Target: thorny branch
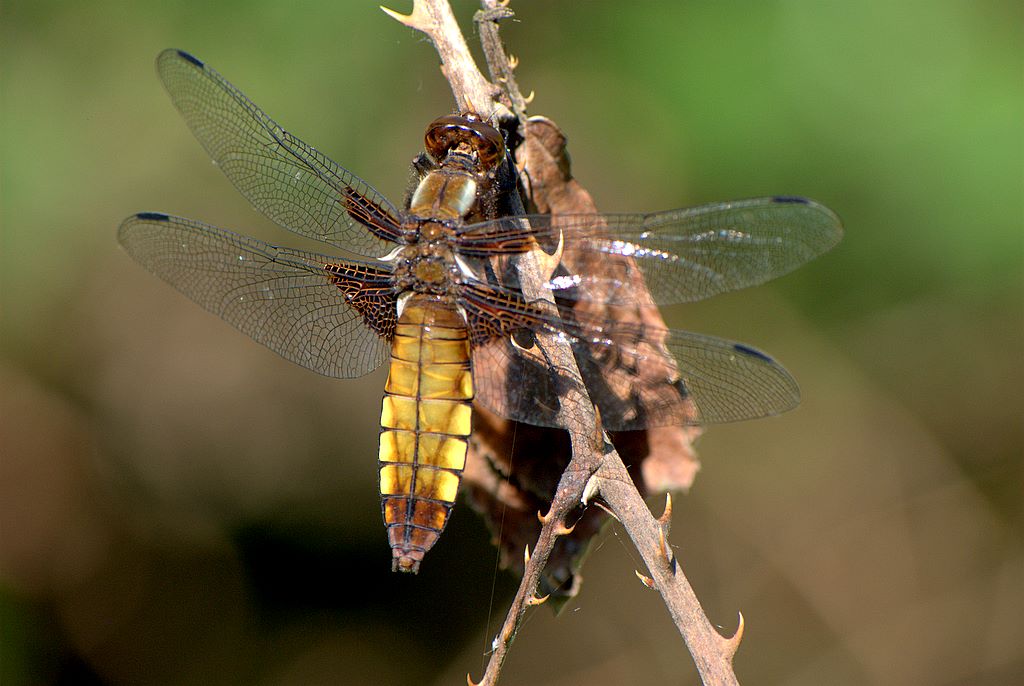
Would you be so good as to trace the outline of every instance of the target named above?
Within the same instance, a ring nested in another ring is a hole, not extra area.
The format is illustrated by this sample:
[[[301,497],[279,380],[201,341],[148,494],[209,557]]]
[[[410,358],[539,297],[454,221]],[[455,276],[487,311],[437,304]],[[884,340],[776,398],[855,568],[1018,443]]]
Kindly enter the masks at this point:
[[[527,547],[523,579],[494,644],[482,684],[496,684],[503,662],[527,609],[546,600],[535,596],[540,578],[557,538],[572,532],[565,519],[578,505],[599,498],[615,517],[619,519],[647,565],[650,576],[636,572],[643,583],[659,591],[694,660],[704,684],[738,684],[731,663],[743,633],[742,614],[737,632],[730,638],[722,637],[712,626],[678,564],[668,540],[672,501],[668,497],[663,515],[655,520],[602,427],[598,413],[587,394],[570,346],[540,334],[539,343],[553,363],[577,383],[569,383],[561,405],[573,412],[563,412],[564,425],[571,438],[572,457],[561,477],[549,511],[539,516],[543,525],[532,554]],[[513,16],[508,0],[481,0],[483,9],[475,16],[493,84],[478,69],[446,0],[414,0],[413,12],[407,16],[382,7],[394,19],[429,36],[441,59],[441,68],[452,89],[458,108],[502,119],[518,119],[516,129],[529,136],[525,111],[530,99],[522,97],[512,73],[518,61],[508,57],[498,35],[498,22]],[[550,292],[542,288],[560,259],[536,249],[518,261],[520,282],[527,299],[552,301]]]
[[[532,99],[532,94],[524,98],[514,77],[514,71],[519,62],[516,58],[506,55],[499,33],[499,24],[501,20],[511,18],[514,14],[509,7],[509,0],[481,0],[484,9],[476,13],[474,20],[477,25],[492,82],[498,85],[510,101],[513,112],[520,122],[526,124],[526,107]]]
[[[442,64],[441,69],[452,90],[458,111],[470,111],[485,116],[505,117],[509,109],[499,102],[500,88],[490,83],[478,69],[447,1],[415,0],[412,14],[404,15],[382,6],[382,10],[402,24],[426,34],[438,49]]]

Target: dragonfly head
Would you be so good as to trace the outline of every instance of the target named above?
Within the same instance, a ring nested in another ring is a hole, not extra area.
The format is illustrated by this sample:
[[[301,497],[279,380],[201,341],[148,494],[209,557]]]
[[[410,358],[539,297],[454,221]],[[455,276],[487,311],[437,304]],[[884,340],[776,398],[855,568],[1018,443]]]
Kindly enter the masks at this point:
[[[502,134],[496,129],[483,121],[478,115],[470,113],[459,115],[446,115],[435,120],[428,125],[425,136],[425,146],[428,153],[436,160],[442,160],[454,149],[463,146],[475,153],[481,171],[491,171],[505,158],[505,146]]]

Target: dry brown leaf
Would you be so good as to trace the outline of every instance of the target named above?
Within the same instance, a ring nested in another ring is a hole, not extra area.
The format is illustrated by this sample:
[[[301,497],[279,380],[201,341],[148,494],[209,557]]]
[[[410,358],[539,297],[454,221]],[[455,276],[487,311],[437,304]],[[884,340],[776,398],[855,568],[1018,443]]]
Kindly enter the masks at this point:
[[[464,484],[470,504],[484,516],[500,549],[501,565],[521,575],[524,565],[523,549],[536,541],[541,527],[536,514],[546,512],[561,474],[571,457],[569,439],[564,431],[517,423],[497,416],[477,404]],[[517,152],[517,161],[530,204],[528,211],[558,216],[598,213],[592,197],[572,176],[565,136],[550,119],[533,116],[528,122],[526,139]],[[612,434],[612,440],[642,494],[689,489],[700,464],[690,444],[701,432],[697,427],[670,426]],[[610,318],[619,323],[641,325],[652,331],[667,329],[644,284],[642,274],[629,257],[604,255],[599,263],[582,261],[595,253],[569,253],[564,260],[566,268],[575,273],[602,273],[627,285],[634,306],[608,306],[600,293],[591,292],[577,303],[572,312],[581,320]],[[558,539],[543,575],[541,593],[551,593],[555,601],[573,597],[579,586],[578,570],[587,548],[607,517],[599,508],[587,508],[571,533]],[[624,402],[653,378],[663,379],[672,376],[646,362],[629,372],[609,360],[596,360],[611,388]]]

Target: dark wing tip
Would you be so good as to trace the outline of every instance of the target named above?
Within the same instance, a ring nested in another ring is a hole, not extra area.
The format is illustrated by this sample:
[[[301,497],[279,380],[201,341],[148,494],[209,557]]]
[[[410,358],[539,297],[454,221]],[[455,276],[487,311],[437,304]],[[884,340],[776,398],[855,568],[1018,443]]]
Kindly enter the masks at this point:
[[[814,223],[821,241],[816,255],[833,248],[841,239],[843,234],[842,220],[836,213],[826,206],[811,199],[800,196],[787,196],[781,195],[771,197],[771,202],[779,204],[803,205],[809,216],[815,216]]]
[[[793,409],[800,404],[800,390],[796,381],[789,372],[770,356],[759,350],[741,343],[733,343],[732,347],[735,352],[763,363],[771,370],[768,374],[772,379],[771,384],[774,396],[782,401],[773,401],[769,412],[762,412],[759,416],[777,415]]]
[[[118,241],[127,248],[132,236],[136,231],[141,230],[137,222],[167,222],[171,220],[171,216],[163,213],[153,212],[141,212],[130,216],[123,221],[118,230]]]
[[[745,355],[757,358],[773,365],[777,364],[774,359],[762,352],[754,348],[738,343],[734,343],[733,348],[735,351]]]
[[[201,69],[205,67],[205,63],[193,55],[183,50],[178,49],[174,51],[177,55]]]
[[[136,214],[133,218],[141,220],[160,221],[167,221],[171,218],[167,214],[155,212],[141,212]]]

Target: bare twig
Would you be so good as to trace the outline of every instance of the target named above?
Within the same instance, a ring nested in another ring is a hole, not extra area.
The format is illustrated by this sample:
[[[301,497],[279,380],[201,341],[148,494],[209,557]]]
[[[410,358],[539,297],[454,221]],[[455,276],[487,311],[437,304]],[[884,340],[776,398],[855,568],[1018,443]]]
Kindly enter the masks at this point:
[[[512,111],[523,125],[526,120],[526,107],[532,98],[532,94],[527,97],[523,97],[513,73],[518,63],[517,58],[507,55],[499,34],[499,22],[504,19],[509,19],[514,15],[508,5],[510,0],[481,0],[484,9],[477,12],[474,19],[477,25],[483,50],[486,58],[491,79],[507,96],[511,104]]]
[[[524,576],[503,625],[492,645],[493,650],[482,683],[495,685],[506,655],[527,609],[546,600],[535,596],[539,580],[557,538],[570,532],[566,517],[581,504],[599,495],[623,525],[645,561],[650,575],[637,574],[658,589],[694,659],[704,684],[738,684],[730,663],[742,636],[743,618],[734,637],[724,638],[713,628],[677,563],[668,541],[670,503],[661,520],[654,519],[614,448],[603,431],[597,410],[588,396],[570,346],[540,333],[537,341],[553,364],[568,380],[561,418],[572,442],[572,457],[561,478],[548,512],[541,515],[542,528],[532,554],[527,548]],[[385,9],[387,13],[406,25],[426,33],[441,56],[442,69],[451,86],[458,108],[488,115],[516,116],[520,131],[527,131],[525,109],[528,99],[522,97],[511,73],[516,63],[507,56],[498,36],[498,21],[513,16],[506,1],[482,0],[484,10],[476,15],[492,79],[498,84],[489,83],[477,69],[446,0],[414,0],[413,12],[407,16]],[[524,295],[533,302],[552,301],[551,293],[543,287],[561,258],[538,250],[524,255],[516,266]],[[503,94],[509,105],[499,101]]]
[[[409,27],[422,32],[433,42],[442,61],[441,69],[450,85],[459,111],[476,113],[486,117],[508,115],[508,110],[499,100],[501,90],[484,78],[476,65],[448,3],[432,0],[415,0],[412,14],[405,15],[382,6],[381,9],[394,19]]]

